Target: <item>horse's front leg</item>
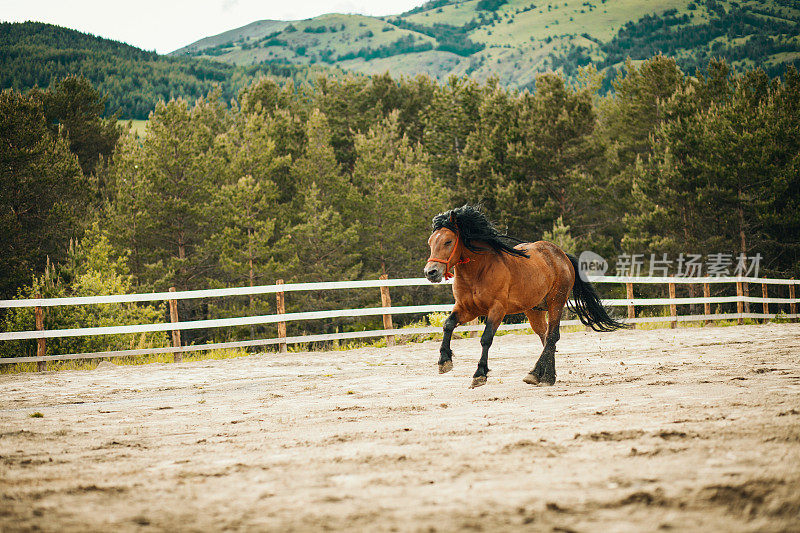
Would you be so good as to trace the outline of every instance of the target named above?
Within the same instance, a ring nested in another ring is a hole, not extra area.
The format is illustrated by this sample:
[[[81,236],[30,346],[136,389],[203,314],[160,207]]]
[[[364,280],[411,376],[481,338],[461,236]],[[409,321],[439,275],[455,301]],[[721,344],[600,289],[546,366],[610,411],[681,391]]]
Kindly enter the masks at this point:
[[[438,364],[440,374],[451,371],[453,367],[452,359],[453,353],[450,347],[450,344],[453,332],[457,326],[473,319],[475,316],[467,316],[464,310],[456,306],[447,319],[444,324],[443,331],[443,337],[440,349],[440,358]]]
[[[443,329],[443,337],[440,349],[440,357],[438,363],[439,373],[442,374],[451,371],[453,367],[452,359],[453,353],[450,347],[451,338],[454,330],[459,324],[458,315],[456,311],[454,310],[445,321]]]
[[[475,388],[486,384],[489,370],[488,365],[488,353],[493,341],[495,334],[505,315],[505,309],[499,306],[495,306],[488,312],[485,328],[480,341],[482,348],[482,354],[470,388]]]

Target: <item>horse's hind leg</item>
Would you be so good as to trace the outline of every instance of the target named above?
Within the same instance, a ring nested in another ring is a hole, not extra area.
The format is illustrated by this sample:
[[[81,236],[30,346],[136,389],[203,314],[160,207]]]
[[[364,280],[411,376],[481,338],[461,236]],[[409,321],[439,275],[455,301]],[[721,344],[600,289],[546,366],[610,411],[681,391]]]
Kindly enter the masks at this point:
[[[540,338],[543,345],[547,344],[546,343],[547,328],[546,311],[532,310],[524,312],[533,330]]]
[[[544,348],[534,368],[524,379],[525,382],[531,384],[542,384],[553,385],[556,381],[555,358],[556,344],[560,338],[559,326],[563,309],[563,301],[559,307],[554,302],[548,306],[548,318],[547,333],[544,343]]]

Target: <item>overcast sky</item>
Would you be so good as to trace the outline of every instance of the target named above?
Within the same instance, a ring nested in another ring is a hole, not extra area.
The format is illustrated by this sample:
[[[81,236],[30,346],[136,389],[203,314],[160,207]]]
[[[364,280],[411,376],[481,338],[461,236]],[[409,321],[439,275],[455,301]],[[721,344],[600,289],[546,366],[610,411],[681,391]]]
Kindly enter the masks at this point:
[[[112,0],[0,0],[0,21],[19,22],[30,20],[51,23],[125,42],[144,49],[167,53],[204,37],[216,34],[262,19],[295,20],[309,18],[326,13],[357,13],[376,16],[400,13],[422,4],[425,0],[157,0],[128,0],[123,2]]]

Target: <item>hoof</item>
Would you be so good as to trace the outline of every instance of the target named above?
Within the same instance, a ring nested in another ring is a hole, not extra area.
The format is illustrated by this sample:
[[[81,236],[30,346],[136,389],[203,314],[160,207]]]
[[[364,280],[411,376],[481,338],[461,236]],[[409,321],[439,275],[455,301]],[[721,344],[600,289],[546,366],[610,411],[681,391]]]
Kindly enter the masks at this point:
[[[542,376],[541,379],[532,372],[524,376],[523,380],[525,383],[533,385],[540,385],[553,386],[556,380],[554,376],[550,377],[546,376]]]
[[[479,376],[474,378],[470,387],[471,388],[476,388],[484,385],[488,382],[486,376]]]
[[[452,370],[453,369],[453,365],[452,360],[449,360],[444,363],[440,364],[439,365],[439,373],[442,374],[446,373]]]
[[[528,384],[534,385],[538,385],[540,382],[538,378],[532,373],[528,373],[523,379],[524,382]]]

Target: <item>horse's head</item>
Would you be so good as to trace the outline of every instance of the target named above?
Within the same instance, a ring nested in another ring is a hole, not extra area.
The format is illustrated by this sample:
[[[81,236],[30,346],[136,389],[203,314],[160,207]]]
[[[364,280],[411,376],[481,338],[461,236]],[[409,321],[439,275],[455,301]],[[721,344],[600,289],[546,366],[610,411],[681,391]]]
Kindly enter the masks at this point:
[[[453,276],[449,271],[458,261],[460,256],[462,244],[457,233],[446,227],[442,227],[434,231],[428,240],[430,251],[430,256],[424,268],[424,273],[426,278],[433,283],[437,283],[441,281],[443,277],[446,279]]]

